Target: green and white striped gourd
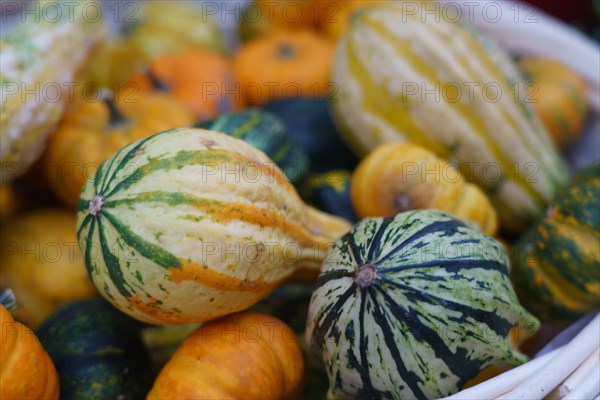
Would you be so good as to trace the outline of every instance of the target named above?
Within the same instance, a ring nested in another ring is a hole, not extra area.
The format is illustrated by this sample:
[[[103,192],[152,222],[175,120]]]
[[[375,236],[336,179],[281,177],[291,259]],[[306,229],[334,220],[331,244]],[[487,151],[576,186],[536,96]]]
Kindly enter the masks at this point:
[[[313,357],[324,363],[329,379],[328,398],[345,399],[430,399],[443,397],[459,391],[466,385],[492,372],[499,372],[527,361],[527,357],[516,350],[514,344],[535,333],[540,323],[519,304],[508,276],[508,255],[502,244],[442,212],[429,210],[419,210],[398,214],[394,217],[364,219],[333,245],[325,261],[310,302],[305,339]]]
[[[445,12],[425,13],[424,9],[434,10],[435,4],[411,3],[413,11],[402,2],[387,2],[382,5],[366,8],[354,16],[349,29],[339,42],[331,76],[338,89],[335,101],[331,103],[334,116],[344,137],[356,152],[363,155],[385,141],[408,141],[425,147],[444,159],[456,161],[466,179],[476,183],[488,193],[499,213],[502,229],[509,232],[517,232],[528,226],[531,221],[542,216],[557,188],[566,183],[567,173],[565,166],[552,144],[548,134],[528,105],[521,77],[509,57],[466,23],[451,20],[452,16]]]
[[[124,147],[101,165],[84,187],[78,207],[78,239],[89,273],[100,294],[124,312],[140,320],[157,324],[182,324],[205,321],[247,308],[266,296],[278,285],[295,273],[309,272],[316,277],[330,244],[352,227],[347,221],[318,211],[304,204],[291,184],[277,167],[264,153],[245,142],[221,133],[191,128],[182,128],[157,134]]]
[[[201,123],[195,126],[202,128],[224,133],[236,138],[243,140],[266,153],[271,158],[285,174],[291,182],[296,182],[306,175],[309,169],[309,158],[302,148],[298,145],[288,133],[282,120],[275,114],[257,109],[252,109],[237,113],[224,113],[214,120]]]

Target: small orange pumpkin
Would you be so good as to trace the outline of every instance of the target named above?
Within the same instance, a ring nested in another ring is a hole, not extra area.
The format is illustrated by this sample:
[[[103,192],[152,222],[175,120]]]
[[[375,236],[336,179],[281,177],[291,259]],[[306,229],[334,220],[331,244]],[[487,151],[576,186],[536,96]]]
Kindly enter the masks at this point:
[[[475,185],[467,182],[459,170],[447,162],[438,158],[431,152],[419,146],[407,143],[389,142],[377,147],[362,160],[354,172],[351,183],[351,199],[353,207],[360,218],[386,216],[414,209],[436,209],[450,212],[458,217],[477,223],[483,232],[491,236],[495,235],[498,224],[496,212],[486,195]]]
[[[296,99],[300,97],[318,97],[327,96],[333,89],[329,77],[334,48],[331,42],[311,29],[299,31],[281,31],[257,38],[241,46],[234,58],[234,70],[241,84],[241,91],[247,103],[261,105],[271,100],[286,98]]]
[[[156,57],[150,63],[146,72],[134,75],[130,81],[145,94],[156,89],[168,91],[176,101],[193,113],[198,122],[216,118],[221,113],[242,111],[244,105],[238,81],[236,80],[230,60],[219,53],[197,50],[177,54],[167,54]]]
[[[161,131],[189,125],[194,122],[194,116],[165,93],[152,93],[141,97],[133,91],[122,91],[113,99],[101,101],[90,101],[80,97],[69,105],[57,129],[50,138],[43,161],[44,175],[54,193],[65,205],[75,208],[79,200],[79,196],[85,182],[96,170],[101,163],[115,152],[129,143]],[[133,85],[123,87],[135,89]]]
[[[0,399],[8,399],[54,400],[59,398],[59,379],[54,364],[36,336],[28,327],[14,320],[4,305],[14,304],[14,298],[11,291],[5,291],[0,296],[1,301],[0,308]]]
[[[304,372],[304,362],[299,343],[295,334],[286,324],[274,317],[264,314],[249,312],[244,312],[225,317],[202,326],[184,341],[159,374],[147,399],[201,399],[205,400],[220,399],[291,399],[299,396],[302,385]]]
[[[533,83],[526,87],[528,96],[527,100],[532,106],[551,135],[554,142],[558,148],[565,149],[577,139],[580,135],[589,111],[589,107],[586,95],[586,83],[580,76],[566,66],[556,60],[532,57],[523,57],[518,64],[526,79]]]

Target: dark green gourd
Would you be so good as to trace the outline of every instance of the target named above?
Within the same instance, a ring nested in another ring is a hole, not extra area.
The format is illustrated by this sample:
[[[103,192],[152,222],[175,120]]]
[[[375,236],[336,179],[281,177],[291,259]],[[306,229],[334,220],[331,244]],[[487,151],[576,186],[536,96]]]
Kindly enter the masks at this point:
[[[293,184],[306,175],[309,169],[309,158],[302,148],[293,139],[288,133],[282,120],[272,113],[256,109],[251,109],[243,112],[223,114],[214,120],[200,123],[195,127],[217,131],[242,140],[265,152],[279,167]]]
[[[41,341],[54,363],[60,378],[60,387],[61,399],[85,400],[128,399],[143,399],[150,389],[155,376],[149,355],[142,343],[140,335],[141,324],[118,311],[105,301],[97,299],[74,303],[58,311],[41,325],[37,333]]]

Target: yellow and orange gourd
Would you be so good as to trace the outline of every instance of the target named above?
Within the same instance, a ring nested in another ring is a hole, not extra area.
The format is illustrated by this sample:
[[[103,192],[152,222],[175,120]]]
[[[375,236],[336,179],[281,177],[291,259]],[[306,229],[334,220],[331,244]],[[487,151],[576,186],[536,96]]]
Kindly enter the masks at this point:
[[[59,379],[54,364],[36,336],[28,327],[19,322],[15,321],[5,306],[14,301],[11,291],[4,291],[0,296],[3,302],[0,306],[0,332],[2,340],[0,342],[0,398],[8,399],[55,400],[59,398]]]
[[[19,300],[19,307],[14,310],[13,314],[22,321],[30,325],[36,325],[42,322],[58,308],[75,301],[98,296],[97,292],[88,276],[82,256],[77,245],[75,212],[49,208],[34,211],[17,216],[2,224],[0,235],[2,249],[2,262],[0,266],[0,278],[3,287],[10,287]]]
[[[414,209],[436,209],[450,212],[460,218],[476,222],[485,234],[495,235],[498,224],[496,212],[485,194],[475,185],[467,182],[459,170],[446,161],[439,158],[433,153],[419,146],[407,143],[389,142],[377,147],[363,159],[353,174],[351,186],[351,198],[354,209],[360,218],[386,216]]]
[[[555,145],[562,150],[572,144],[580,135],[589,110],[586,94],[587,89],[585,80],[565,65],[555,60],[535,57],[523,57],[518,61],[518,66],[530,83],[526,88],[528,95],[527,100],[531,105],[552,137]]]
[[[298,398],[302,387],[304,372],[304,362],[299,343],[294,332],[280,320],[269,315],[250,312],[244,312],[225,317],[202,326],[188,337],[179,347],[168,363],[164,366],[147,398],[151,399],[201,399],[205,400],[236,399],[240,398],[281,400]]]

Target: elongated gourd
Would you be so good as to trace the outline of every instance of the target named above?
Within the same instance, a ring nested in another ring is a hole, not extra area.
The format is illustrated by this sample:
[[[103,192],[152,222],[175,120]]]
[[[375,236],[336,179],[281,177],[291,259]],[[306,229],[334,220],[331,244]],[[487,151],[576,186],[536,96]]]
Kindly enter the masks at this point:
[[[411,142],[427,148],[446,160],[456,161],[463,174],[487,192],[498,212],[503,230],[510,232],[520,231],[536,218],[541,217],[555,190],[566,182],[567,172],[563,162],[553,147],[548,134],[523,99],[526,94],[518,71],[508,57],[466,23],[452,20],[448,13],[425,12],[426,7],[432,11],[436,5],[414,2],[408,8],[405,2],[388,2],[358,11],[352,19],[349,29],[339,42],[331,76],[337,87],[336,101],[331,103],[334,116],[345,138],[358,154],[365,154],[382,142],[393,141]]]
[[[508,254],[502,244],[441,211],[417,210],[398,214],[394,217],[364,219],[333,245],[324,263],[310,302],[305,339],[312,356],[323,362],[329,379],[328,399],[437,399],[457,392],[468,385],[527,361],[527,357],[516,349],[518,343],[530,336],[539,328],[539,321],[520,306],[508,276]]]
[[[407,143],[389,142],[379,146],[363,159],[353,174],[351,188],[352,204],[360,218],[386,216],[391,216],[399,212],[417,209],[436,209],[451,212],[456,216],[477,223],[484,234],[495,235],[497,227],[497,214],[486,196],[476,185],[468,183],[457,169],[447,162],[438,158],[431,152],[419,146]]]
[[[26,171],[41,154],[45,145],[46,138],[58,122],[62,114],[65,102],[73,95],[73,91],[82,90],[78,82],[72,82],[76,71],[83,64],[90,48],[103,37],[105,25],[93,16],[95,12],[102,12],[99,2],[88,0],[77,2],[43,0],[31,3],[33,13],[20,15],[26,22],[20,23],[0,41],[0,92],[2,100],[0,104],[0,182],[5,183],[12,180]],[[6,3],[6,11],[10,10],[10,3]]]
[[[307,271],[316,276],[330,243],[351,228],[347,221],[318,211],[304,204],[289,181],[265,154],[243,141],[220,133],[190,127],[163,132],[128,145],[103,163],[84,187],[78,208],[79,243],[90,275],[102,295],[123,311],[143,321],[159,324],[180,324],[204,321],[245,309],[267,295],[280,283],[297,271]]]

